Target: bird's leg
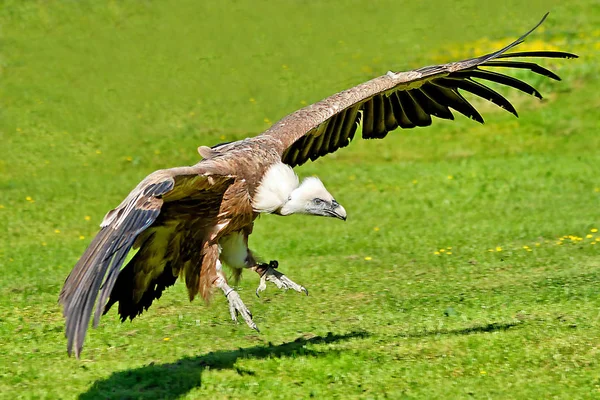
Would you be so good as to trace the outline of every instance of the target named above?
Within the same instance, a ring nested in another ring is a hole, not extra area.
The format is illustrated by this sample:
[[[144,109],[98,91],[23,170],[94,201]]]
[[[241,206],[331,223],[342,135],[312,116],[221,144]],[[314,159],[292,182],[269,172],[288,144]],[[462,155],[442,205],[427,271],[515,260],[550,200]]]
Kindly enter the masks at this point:
[[[266,289],[266,281],[273,282],[279,289],[291,289],[308,294],[308,291],[303,286],[299,285],[292,281],[283,274],[275,270],[278,266],[277,261],[272,261],[268,263],[259,262],[257,258],[248,247],[248,236],[251,232],[251,228],[247,228],[247,230],[234,233],[224,237],[219,242],[222,250],[220,254],[220,261],[224,262],[235,270],[240,271],[244,268],[247,268],[256,271],[261,277],[259,286],[256,291],[257,296]],[[233,275],[239,275],[239,272]]]
[[[256,294],[258,297],[260,292],[266,290],[266,282],[269,281],[275,284],[280,289],[289,290],[287,289],[292,289],[298,292],[303,292],[308,296],[308,290],[304,287],[295,283],[286,276],[275,269],[278,267],[278,262],[274,260],[267,263],[257,263],[254,267],[250,268],[254,270],[261,276],[259,285],[256,290]]]
[[[218,264],[217,271],[218,276],[214,284],[223,291],[228,301],[230,314],[233,321],[237,322],[237,316],[240,314],[249,327],[259,332],[259,330],[252,318],[252,314],[245,305],[241,299],[240,295],[232,288],[227,283],[226,279],[220,266],[220,262],[217,261]]]

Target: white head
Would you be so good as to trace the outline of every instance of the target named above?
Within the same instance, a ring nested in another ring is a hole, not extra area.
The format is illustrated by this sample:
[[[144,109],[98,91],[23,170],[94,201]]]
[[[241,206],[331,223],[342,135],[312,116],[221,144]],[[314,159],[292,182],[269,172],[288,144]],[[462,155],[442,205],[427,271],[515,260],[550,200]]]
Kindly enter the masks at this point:
[[[290,166],[282,163],[273,165],[266,173],[253,199],[254,211],[272,213],[280,215],[302,214],[334,217],[344,220],[346,219],[346,211],[325,188],[322,182],[316,177],[308,177],[300,184],[296,175]]]
[[[336,202],[332,195],[326,190],[322,182],[317,177],[310,177],[305,179],[297,188],[292,191],[288,198],[286,203],[278,210],[280,215],[301,214],[315,215],[331,217],[335,217],[344,220],[346,219],[346,211],[340,204]]]

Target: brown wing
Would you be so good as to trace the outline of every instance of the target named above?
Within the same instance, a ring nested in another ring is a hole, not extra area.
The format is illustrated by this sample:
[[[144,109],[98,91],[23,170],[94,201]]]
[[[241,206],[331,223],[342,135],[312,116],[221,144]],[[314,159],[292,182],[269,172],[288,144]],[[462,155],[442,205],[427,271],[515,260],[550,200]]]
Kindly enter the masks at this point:
[[[161,212],[161,208],[165,202],[178,201],[190,196],[195,196],[194,201],[202,202],[201,193],[216,185],[223,193],[233,178],[225,175],[213,175],[196,166],[160,170],[151,174],[138,185],[118,207],[108,213],[101,224],[101,230],[92,241],[66,280],[59,297],[59,302],[64,306],[63,313],[66,318],[67,349],[69,354],[75,349],[75,355],[79,357],[96,298],[100,294],[94,317],[94,327],[96,327],[107,302],[126,256],[135,243],[138,236],[153,224]],[[163,271],[154,271],[155,275],[160,275]]]
[[[575,54],[553,51],[523,52],[504,54],[509,50],[518,45],[546,19],[547,13],[535,27],[515,41],[502,49],[481,57],[439,65],[425,67],[412,71],[387,74],[336,94],[289,115],[276,123],[260,137],[273,139],[282,157],[282,161],[292,166],[301,165],[309,159],[314,160],[348,145],[354,136],[358,126],[362,121],[362,135],[364,139],[383,138],[391,131],[399,127],[404,128],[431,126],[433,116],[444,119],[454,119],[452,109],[483,124],[483,119],[479,113],[461,94],[459,90],[464,90],[483,98],[516,115],[516,110],[507,99],[477,80],[488,81],[511,87],[540,98],[541,94],[529,84],[509,76],[480,68],[491,67],[525,69],[556,80],[561,80],[557,75],[543,67],[531,62],[503,60],[507,58],[536,57],[563,58],[577,58]]]

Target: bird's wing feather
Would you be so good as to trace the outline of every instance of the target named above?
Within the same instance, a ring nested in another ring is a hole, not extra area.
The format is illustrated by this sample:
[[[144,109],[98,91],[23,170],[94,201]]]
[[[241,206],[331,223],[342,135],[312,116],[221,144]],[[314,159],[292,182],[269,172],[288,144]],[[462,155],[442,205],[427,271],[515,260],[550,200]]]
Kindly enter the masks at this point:
[[[118,207],[108,213],[101,224],[101,230],[92,241],[66,280],[59,297],[59,302],[64,306],[63,313],[66,318],[66,336],[68,340],[67,348],[70,355],[74,348],[77,358],[80,353],[96,299],[100,293],[94,317],[94,327],[98,323],[124,260],[139,234],[149,227],[157,218],[165,201],[175,201],[192,194],[199,201],[198,194],[200,189],[216,185],[224,190],[233,179],[231,176],[212,174],[196,166],[169,169],[156,171],[144,179],[127,197]]]
[[[525,69],[556,80],[560,79],[556,74],[534,63],[510,60],[505,58],[536,57],[563,58],[577,58],[574,54],[556,51],[506,52],[519,44],[545,20],[547,14],[535,27],[502,49],[480,57],[439,65],[425,67],[407,72],[389,73],[329,97],[295,112],[282,119],[257,138],[270,138],[281,155],[282,161],[292,166],[304,164],[308,159],[313,160],[348,145],[354,136],[358,126],[362,121],[362,137],[366,139],[386,137],[387,133],[399,127],[406,128],[430,126],[433,116],[444,119],[454,119],[452,109],[483,124],[483,119],[477,110],[459,92],[466,91],[483,98],[516,115],[516,111],[509,101],[498,93],[477,80],[495,82],[541,98],[541,94],[534,88],[521,80],[499,73],[479,68],[492,67]]]

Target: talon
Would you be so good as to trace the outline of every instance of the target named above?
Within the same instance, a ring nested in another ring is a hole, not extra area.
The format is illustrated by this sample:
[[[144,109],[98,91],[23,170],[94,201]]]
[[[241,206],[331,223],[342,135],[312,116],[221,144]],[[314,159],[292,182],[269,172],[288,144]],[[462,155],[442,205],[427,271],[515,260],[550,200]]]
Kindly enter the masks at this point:
[[[232,321],[236,322],[237,324],[237,319],[236,312],[237,312],[230,304],[230,314]]]
[[[226,297],[229,303],[229,307],[230,313],[232,320],[238,323],[237,316],[241,316],[249,327],[258,331],[258,327],[256,325],[253,320],[253,316],[249,309],[245,305],[236,291],[228,287],[224,290],[227,295]]]
[[[260,297],[258,292],[264,291],[266,287],[266,281],[270,281],[277,286],[277,288],[285,290],[292,289],[298,292],[303,292],[308,296],[308,290],[302,286],[297,284],[291,280],[283,274],[274,269],[278,267],[278,263],[275,259],[269,263],[269,267],[265,270],[261,277],[259,286],[256,291],[257,296]]]
[[[259,292],[260,294],[260,292],[265,290],[266,288],[266,270],[261,277],[260,279],[260,283],[256,290],[256,296],[260,298]]]

